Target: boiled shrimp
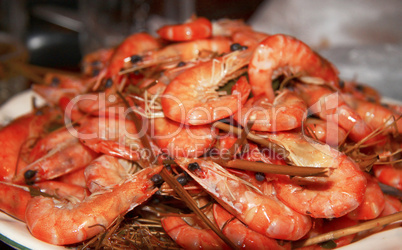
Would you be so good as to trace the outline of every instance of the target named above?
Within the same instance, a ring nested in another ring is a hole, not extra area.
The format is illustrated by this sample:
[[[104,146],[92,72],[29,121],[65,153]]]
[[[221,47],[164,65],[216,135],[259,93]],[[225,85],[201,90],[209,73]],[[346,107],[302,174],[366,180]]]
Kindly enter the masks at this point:
[[[212,34],[212,26],[211,22],[207,19],[202,17],[199,17],[194,20],[190,20],[190,21],[182,24],[172,25],[167,25],[157,30],[157,34],[164,39],[171,41],[187,41],[200,39],[209,38]]]
[[[305,120],[304,124],[304,133],[309,136],[331,146],[336,147],[340,146],[341,144],[345,142],[347,136],[347,132],[343,128],[339,127],[336,123],[315,118],[310,118],[310,117]]]
[[[342,153],[327,145],[322,144],[300,134],[292,133],[280,133],[274,134],[266,133],[265,135],[269,140],[282,146],[288,150],[289,154],[288,158],[294,164],[298,166],[326,167],[331,169],[328,177],[306,177],[302,178],[279,175],[273,176],[273,182],[278,198],[291,208],[303,214],[309,215],[315,218],[327,218],[340,217],[354,210],[360,205],[364,198],[364,194],[366,187],[366,179],[363,173],[355,162]]]
[[[155,193],[157,189],[153,187],[153,183],[150,178],[163,168],[161,167],[147,168],[129,177],[124,182],[110,190],[88,196],[84,201],[76,204],[60,201],[47,197],[35,197],[28,202],[26,213],[26,222],[29,229],[33,236],[46,242],[57,245],[65,245],[77,243],[85,240],[96,235],[111,225],[116,218],[123,215],[145,201]]]
[[[276,240],[267,237],[250,229],[220,206],[221,205],[214,204],[213,208],[215,220],[224,235],[241,249],[290,249],[290,245],[288,243],[287,247],[280,246]]]
[[[81,168],[81,169],[76,170],[63,175],[55,179],[55,181],[63,182],[64,183],[71,184],[82,187],[87,188],[84,172],[85,172],[85,168]]]
[[[147,153],[146,151],[142,152],[143,147],[139,138],[140,135],[147,136],[144,131],[137,131],[134,122],[126,119],[99,117],[89,118],[83,122],[76,132],[81,142],[86,146],[96,152],[110,155],[130,160],[139,160],[141,157],[141,153]],[[159,150],[156,145],[153,144],[153,149],[157,155]]]
[[[65,174],[87,166],[92,160],[96,158],[98,154],[85,146],[76,139],[59,145],[51,150],[47,154],[18,171],[16,175],[13,179],[13,182],[18,183],[32,183],[54,179]]]
[[[128,169],[124,168],[122,164],[119,163],[118,159],[112,156],[108,155],[102,155],[91,162],[85,169],[84,176],[85,174],[86,185],[91,193],[95,193],[96,192],[104,189],[111,188],[116,185],[120,183],[122,180],[126,179],[129,174]]]
[[[400,190],[402,190],[402,169],[394,166],[390,164],[384,164],[380,165],[374,165],[373,168],[374,173],[378,180],[382,183],[396,188]]]
[[[176,64],[182,62],[195,61],[198,59],[209,59],[214,56],[219,55],[230,52],[231,40],[227,38],[223,37],[213,37],[215,38],[190,41],[188,42],[176,43],[166,46],[160,49],[147,52],[142,56],[140,54],[138,60],[134,61],[129,58],[126,59],[126,68],[130,68],[132,70],[143,68],[166,63],[170,63],[174,62]]]
[[[332,122],[345,129],[351,139],[356,142],[361,142],[364,138],[365,143],[378,142],[384,139],[380,136],[370,137],[374,129],[364,121],[360,115],[351,107],[347,104],[339,92],[334,92],[324,86],[313,85],[309,84],[308,85],[298,84],[296,88],[297,91],[309,107],[309,112],[318,115],[321,119]]]
[[[14,120],[9,124],[0,130],[0,145],[2,149],[0,155],[0,180],[11,181],[18,170],[24,168],[28,163],[28,159],[23,159],[22,156],[24,146],[31,146],[35,140],[45,133],[50,123],[55,122],[60,115],[58,110],[51,108],[44,108],[22,116]]]
[[[178,123],[167,118],[155,118],[150,121],[150,127],[148,132],[153,140],[160,149],[170,157],[197,157],[207,152],[212,147],[214,140],[214,129],[209,125],[202,125],[198,126],[184,125]]]
[[[237,114],[234,115],[235,120],[245,127],[249,121],[253,121],[252,130],[263,131],[271,131],[269,132],[291,130],[300,127],[306,115],[307,107],[304,101],[299,96],[288,90],[284,90],[274,99],[273,103],[264,95],[250,98]]]
[[[346,81],[345,80],[344,85],[341,89],[342,93],[345,93],[353,95],[356,99],[363,100],[373,102],[380,102],[381,98],[381,94],[378,91],[371,87],[365,84],[356,82],[354,81]]]
[[[100,72],[106,65],[107,63],[110,59],[113,54],[115,49],[113,48],[103,48],[87,54],[84,56],[82,62],[81,61],[82,67],[82,71],[84,75],[89,76],[97,76]]]
[[[365,172],[365,176],[367,180],[367,185],[363,201],[356,209],[347,214],[348,217],[354,220],[368,220],[377,218],[382,212],[385,206],[385,202],[384,195],[379,185],[377,180],[373,177],[366,173]]]
[[[197,125],[208,124],[212,122],[229,116],[236,112],[239,108],[241,99],[244,93],[232,93],[232,95],[219,96],[219,94],[216,90],[225,78],[248,64],[250,53],[249,51],[236,51],[221,57],[200,64],[187,70],[175,78],[167,87],[161,98],[161,102],[164,114],[169,118],[173,120],[184,124]],[[243,81],[238,83],[243,85]]]
[[[335,67],[329,62],[313,51],[304,43],[292,37],[280,34],[270,36],[261,42],[254,51],[248,70],[252,92],[256,96],[263,94],[266,95],[271,102],[274,100],[274,92],[272,86],[272,79],[283,73],[289,73],[294,75],[298,75],[319,78],[326,84],[338,88],[339,84],[338,73]]]
[[[257,191],[243,181],[228,172],[216,163],[199,159],[194,159],[184,158],[175,160],[180,166],[184,170],[221,204],[224,208],[234,215],[251,229],[268,237],[272,238],[288,240],[297,240],[304,236],[309,230],[311,226],[311,222],[310,217],[300,214],[272,198]]]

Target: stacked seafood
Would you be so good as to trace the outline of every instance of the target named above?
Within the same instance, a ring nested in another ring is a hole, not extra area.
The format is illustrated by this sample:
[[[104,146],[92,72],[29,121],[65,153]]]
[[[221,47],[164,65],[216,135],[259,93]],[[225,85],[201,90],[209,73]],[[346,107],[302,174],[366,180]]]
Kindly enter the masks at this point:
[[[219,20],[214,23],[200,17],[183,24],[166,26],[158,30],[159,38],[141,32],[129,36],[116,48],[102,49],[84,57],[82,76],[54,73],[44,74],[42,83],[33,84],[33,90],[47,101],[41,108],[33,103],[32,112],[14,120],[0,131],[1,159],[0,167],[1,191],[0,209],[25,223],[33,236],[50,244],[108,248],[141,247],[151,243],[158,248],[207,248],[211,249],[246,248],[288,249],[301,247],[322,248],[322,241],[333,247],[339,247],[384,229],[384,225],[401,220],[402,203],[397,197],[384,193],[379,183],[402,191],[401,142],[402,123],[400,106],[382,103],[377,91],[365,85],[340,80],[336,67],[298,39],[282,34],[264,34],[237,20]]]

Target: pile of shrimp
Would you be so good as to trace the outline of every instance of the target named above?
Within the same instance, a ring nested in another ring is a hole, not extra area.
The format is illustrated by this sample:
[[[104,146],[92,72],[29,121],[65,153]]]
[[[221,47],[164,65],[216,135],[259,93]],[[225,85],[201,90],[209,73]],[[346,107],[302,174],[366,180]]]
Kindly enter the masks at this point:
[[[213,22],[200,16],[185,23],[165,26],[159,29],[156,37],[146,33],[137,33],[127,37],[118,47],[99,50],[83,57],[81,76],[50,72],[43,76],[43,82],[33,84],[31,89],[46,100],[45,106],[33,105],[32,112],[17,118],[0,130],[0,193],[0,210],[25,223],[33,237],[51,244],[84,248],[111,248],[144,247],[150,244],[155,248],[214,249],[246,248],[259,249],[324,248],[322,244],[304,245],[300,243],[313,237],[398,213],[402,210],[399,192],[387,193],[381,187],[402,190],[402,136],[401,106],[382,103],[380,94],[374,89],[358,82],[341,80],[335,66],[298,39],[284,34],[267,34],[256,31],[242,21],[224,19]],[[380,226],[370,230],[332,239],[332,247],[344,246],[372,233],[401,225],[394,224],[385,228]],[[292,167],[325,169],[325,174],[301,176],[287,172]],[[249,166],[259,165],[265,168],[242,170],[234,165]],[[280,172],[271,172],[269,167],[275,165]],[[221,125],[231,128],[225,131]]]

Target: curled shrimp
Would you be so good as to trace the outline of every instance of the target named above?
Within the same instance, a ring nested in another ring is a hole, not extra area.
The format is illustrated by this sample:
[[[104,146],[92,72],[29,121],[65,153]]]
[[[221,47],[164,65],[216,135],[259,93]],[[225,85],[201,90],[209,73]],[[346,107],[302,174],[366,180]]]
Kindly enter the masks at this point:
[[[199,159],[180,158],[175,160],[183,170],[184,170],[221,204],[227,210],[234,215],[251,229],[268,237],[272,238],[288,240],[297,240],[304,236],[309,230],[311,226],[311,222],[310,217],[300,214],[296,212],[279,201],[274,197],[265,195],[253,188],[237,177],[234,176],[216,163]]]
[[[354,220],[368,220],[377,218],[382,212],[385,206],[385,202],[384,195],[379,185],[377,180],[369,174],[365,173],[365,176],[367,180],[367,186],[365,192],[364,198],[361,204],[354,210],[347,214],[348,217]]]
[[[266,135],[269,140],[286,148],[289,152],[289,158],[293,164],[300,166],[322,167],[326,167],[331,169],[328,177],[306,177],[302,178],[279,175],[273,177],[274,179],[273,183],[279,199],[294,210],[311,216],[315,218],[327,218],[340,217],[352,211],[358,207],[363,200],[367,181],[362,171],[358,168],[357,164],[345,155],[328,145],[322,144],[300,134],[290,133],[283,133],[271,134],[267,133]]]
[[[152,133],[151,137],[162,151],[167,153],[171,157],[197,157],[205,153],[212,147],[214,140],[213,128],[208,125],[193,126],[180,124],[167,118],[156,118],[151,120],[150,125],[149,133]]]
[[[187,41],[200,39],[209,38],[212,34],[212,26],[211,22],[207,19],[202,17],[199,17],[194,20],[190,20],[190,21],[182,24],[172,25],[168,25],[164,26],[157,31],[157,32],[161,38],[171,41]]]
[[[2,149],[0,153],[0,180],[7,181],[12,181],[16,172],[25,167],[29,163],[28,159],[24,159],[21,154],[25,145],[28,146],[46,132],[49,124],[56,121],[60,114],[58,110],[51,108],[44,108],[22,116],[14,120],[4,127],[0,129],[0,145]]]
[[[304,130],[305,134],[326,144],[336,147],[340,146],[345,141],[347,136],[347,132],[343,128],[339,127],[336,123],[329,121],[325,121],[320,119],[308,117],[304,124]]]
[[[84,201],[74,204],[67,202],[60,201],[47,197],[35,197],[28,202],[26,213],[26,222],[29,229],[33,236],[46,242],[57,245],[65,245],[77,243],[96,235],[111,225],[116,218],[123,215],[145,201],[155,193],[157,189],[153,187],[153,183],[150,178],[162,169],[162,166],[152,168],[147,168],[127,178],[124,182],[110,190],[88,196]]]
[[[245,127],[249,121],[253,121],[252,130],[263,131],[285,131],[300,127],[307,111],[307,107],[304,101],[298,96],[292,92],[284,89],[274,100],[272,104],[267,97],[263,95],[250,98],[237,114],[234,116],[235,120]]]
[[[278,76],[285,71],[295,75],[302,74],[300,75],[318,78],[323,80],[326,84],[339,88],[339,84],[338,73],[335,67],[329,62],[316,53],[304,43],[292,37],[280,34],[276,34],[268,37],[261,42],[254,51],[248,70],[252,92],[256,96],[264,94],[268,97],[271,102],[274,100],[274,92],[272,86],[272,79]]]
[[[219,94],[216,90],[226,78],[248,64],[251,53],[247,51],[236,51],[226,55],[200,64],[183,72],[174,79],[167,87],[161,98],[161,102],[164,114],[169,118],[175,121],[186,124],[195,125],[209,124],[209,123],[229,116],[238,111],[241,98],[249,94],[235,92],[230,95],[219,96]],[[242,80],[239,84],[245,84]],[[247,88],[240,88],[239,89],[244,90]]]

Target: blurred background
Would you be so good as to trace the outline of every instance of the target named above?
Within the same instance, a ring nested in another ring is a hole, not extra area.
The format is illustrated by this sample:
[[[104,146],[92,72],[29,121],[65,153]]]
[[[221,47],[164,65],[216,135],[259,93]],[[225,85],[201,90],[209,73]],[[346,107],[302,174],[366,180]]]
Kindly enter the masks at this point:
[[[269,33],[283,33],[295,36],[308,44],[321,53],[336,65],[345,79],[353,79],[376,86],[381,86],[380,90],[384,95],[401,100],[402,86],[402,0],[340,0],[336,1],[328,0],[197,0],[46,0],[0,0],[0,62],[15,59],[35,65],[79,72],[82,55],[100,48],[114,46],[123,40],[127,35],[141,31],[146,31],[152,34],[163,25],[183,22],[194,14],[214,20],[225,18],[243,19],[257,30]],[[7,79],[8,84],[0,83],[0,104],[16,92],[29,86],[7,69],[0,67],[0,79]]]

